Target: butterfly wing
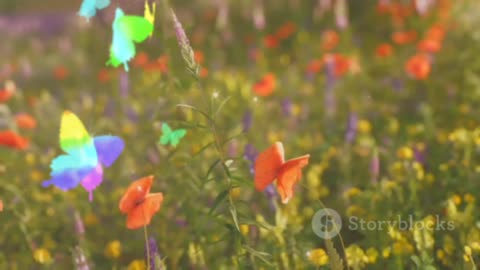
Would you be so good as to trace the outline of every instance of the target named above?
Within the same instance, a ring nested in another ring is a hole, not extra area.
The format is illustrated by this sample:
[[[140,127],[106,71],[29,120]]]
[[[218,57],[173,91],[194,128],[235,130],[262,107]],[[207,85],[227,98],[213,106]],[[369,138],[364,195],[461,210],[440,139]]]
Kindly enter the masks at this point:
[[[138,43],[142,42],[152,34],[153,30],[153,24],[143,17],[137,16],[123,16],[119,18],[118,23],[119,30],[124,33],[129,39]]]
[[[164,145],[168,144],[171,139],[172,130],[167,123],[163,123],[162,126],[162,135],[160,139],[160,143],[163,145]]]
[[[51,179],[47,180],[42,183],[43,188],[54,185],[63,190],[71,189],[77,186],[97,165],[98,161],[95,147],[92,140],[82,123],[75,114],[69,111],[65,111],[62,116],[60,131],[60,146],[69,155],[61,155],[51,161]]]
[[[128,211],[126,227],[130,229],[137,229],[149,224],[154,214],[160,210],[161,205],[163,201],[163,193],[154,193],[146,196],[143,202],[134,207],[129,213]]]
[[[123,29],[121,21],[125,16],[123,12],[120,8],[116,8],[115,18],[112,24],[113,35],[112,39],[112,43],[110,49],[110,58],[106,64],[116,67],[123,63],[127,72],[128,68],[127,62],[133,58],[135,54],[135,47],[133,41],[129,38],[127,33]]]
[[[137,180],[130,184],[120,201],[119,208],[122,213],[127,213],[131,212],[138,202],[143,201],[146,196],[149,192],[153,181],[153,176],[151,175]]]
[[[96,0],[95,3],[95,7],[100,10],[101,9],[103,9],[109,6],[111,1],[109,0]]]
[[[186,130],[184,129],[180,129],[171,133],[170,137],[171,145],[175,147],[177,146],[180,141],[186,134]]]
[[[88,19],[96,15],[96,6],[95,0],[83,0],[82,5],[81,3],[80,9],[78,14]]]
[[[84,17],[88,19],[96,15],[97,9],[103,9],[110,5],[110,0],[84,0],[81,6],[79,11],[79,15]]]
[[[63,150],[69,154],[77,158],[77,167],[95,167],[97,164],[97,155],[93,141],[80,120],[76,115],[69,111],[65,111],[62,116],[61,122],[60,133],[60,145]]]
[[[153,25],[154,25],[156,9],[156,5],[155,1],[152,5],[152,8],[150,8],[150,6],[148,3],[148,1],[145,1],[145,7],[144,14],[144,18]],[[153,29],[152,32],[153,34]]]
[[[93,190],[94,190],[100,185],[103,180],[103,169],[101,164],[98,164],[94,169],[90,171],[90,172],[86,177],[82,179],[80,183],[89,194],[89,200],[92,201],[93,199]]]
[[[293,194],[294,185],[301,179],[302,173],[301,169],[308,164],[309,159],[310,155],[306,155],[289,160],[282,165],[278,173],[277,188],[283,203],[287,203],[292,198]]]
[[[67,155],[60,155],[52,161],[51,166],[51,179],[44,181],[42,184],[43,187],[47,187],[51,185],[54,185],[63,190],[68,190],[76,187],[95,167],[89,166],[79,166],[78,160],[75,156]]]
[[[255,175],[254,179],[256,190],[262,191],[277,178],[278,172],[284,162],[284,151],[282,143],[277,142],[258,155],[257,159],[255,161]]]
[[[94,137],[94,143],[97,154],[98,159],[104,166],[109,167],[111,166],[123,151],[125,146],[124,142],[120,137],[114,136],[104,135],[106,136],[100,136]]]

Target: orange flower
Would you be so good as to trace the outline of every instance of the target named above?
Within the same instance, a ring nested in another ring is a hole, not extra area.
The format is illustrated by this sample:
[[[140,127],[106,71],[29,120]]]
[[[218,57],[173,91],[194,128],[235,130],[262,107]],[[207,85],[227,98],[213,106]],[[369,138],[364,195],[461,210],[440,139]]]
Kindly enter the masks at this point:
[[[272,73],[267,73],[262,79],[253,86],[253,90],[256,95],[264,97],[271,95],[275,89],[276,85],[276,78],[274,74]]]
[[[200,65],[203,64],[204,60],[204,55],[202,51],[194,51],[194,59],[196,63]]]
[[[324,63],[332,63],[333,61],[334,67],[334,74],[336,78],[340,77],[350,70],[351,64],[351,60],[344,56],[340,54],[326,54],[323,59]]]
[[[405,67],[407,74],[414,78],[418,80],[423,80],[427,79],[430,73],[431,69],[431,65],[429,59],[426,55],[422,54],[418,54],[413,56],[406,62]]]
[[[3,201],[1,199],[0,202],[0,212],[2,212],[4,207],[3,205]]]
[[[404,45],[410,43],[411,43],[417,39],[417,34],[415,30],[411,30],[413,31],[398,31],[394,33],[393,32],[392,38],[393,42],[399,45]]]
[[[135,67],[143,67],[148,64],[149,60],[149,57],[147,53],[143,52],[138,52],[132,61],[132,65]]]
[[[208,76],[209,72],[207,68],[203,67],[200,68],[199,76],[202,78],[204,78]]]
[[[332,30],[328,30],[324,32],[322,36],[322,48],[327,51],[333,50],[338,44],[340,39],[339,36],[336,31]]]
[[[137,229],[149,224],[154,214],[159,211],[163,200],[163,193],[155,193],[149,194],[153,180],[153,174],[135,181],[128,187],[119,204],[119,208],[122,213],[127,214],[127,220],[126,225],[128,229]]]
[[[154,61],[152,61],[147,64],[143,67],[145,71],[149,71],[153,72],[158,71],[162,73],[167,73],[168,71],[168,63],[169,59],[167,55],[164,55],[159,57]]]
[[[430,39],[423,39],[425,40],[421,40],[417,45],[417,49],[422,52],[432,53],[436,53],[440,51],[442,46],[440,42],[438,40]]]
[[[425,36],[426,36],[426,39],[435,40],[440,42],[444,40],[446,30],[445,30],[444,26],[443,26],[439,24],[435,24],[428,29]]]
[[[30,115],[26,113],[22,113],[15,116],[16,125],[20,128],[25,129],[32,129],[36,128],[37,124],[36,120]]]
[[[297,28],[295,23],[290,21],[282,25],[277,31],[275,35],[279,40],[284,40],[290,37],[295,32]]]
[[[0,131],[0,146],[4,146],[16,149],[23,150],[27,148],[29,144],[28,140],[25,138],[10,130],[5,130],[7,131]]]
[[[390,44],[386,43],[383,43],[376,47],[375,53],[378,57],[383,58],[385,58],[391,56],[393,53],[393,48]]]
[[[277,189],[281,198],[283,203],[286,204],[293,196],[295,184],[300,181],[302,174],[302,168],[308,164],[310,155],[306,155],[285,161],[283,144],[281,142],[277,142],[257,156],[258,157],[255,162],[255,173],[254,180],[255,188],[259,191],[263,191],[268,186],[273,183],[274,180],[277,180]]]
[[[103,68],[98,72],[97,77],[98,81],[102,83],[108,82],[110,79],[110,74],[108,69],[104,68]]]
[[[3,88],[5,89],[0,89],[0,102],[5,102],[9,100],[13,95],[15,91],[8,88]]]
[[[389,1],[378,1],[376,8],[377,13],[380,14],[387,14],[389,13],[391,9],[391,5]]]
[[[318,59],[314,59],[308,64],[306,69],[307,73],[318,73],[323,67],[323,61]]]
[[[266,48],[271,48],[269,49],[277,48],[279,45],[279,40],[273,35],[267,35],[264,39],[264,44]]]
[[[64,67],[63,66],[59,66],[54,69],[54,77],[58,80],[63,80],[67,78],[69,74],[68,70]]]

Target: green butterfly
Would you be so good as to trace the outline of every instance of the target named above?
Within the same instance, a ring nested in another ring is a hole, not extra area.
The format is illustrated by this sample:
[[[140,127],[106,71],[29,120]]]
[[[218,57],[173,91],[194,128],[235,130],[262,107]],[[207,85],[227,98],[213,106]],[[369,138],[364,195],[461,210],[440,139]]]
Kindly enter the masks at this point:
[[[169,126],[167,123],[163,123],[162,126],[162,133],[163,133],[160,139],[160,144],[165,145],[169,144],[173,146],[177,146],[181,139],[185,136],[187,131],[184,129],[180,129],[173,131]]]

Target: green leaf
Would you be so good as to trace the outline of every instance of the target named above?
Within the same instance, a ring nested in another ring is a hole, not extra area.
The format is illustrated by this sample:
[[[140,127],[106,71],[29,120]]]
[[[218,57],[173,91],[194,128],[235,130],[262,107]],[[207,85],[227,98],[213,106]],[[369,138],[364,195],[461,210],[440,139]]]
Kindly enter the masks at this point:
[[[334,247],[333,242],[329,239],[327,239],[325,240],[326,244],[326,248],[327,254],[329,258],[329,263],[332,270],[344,270],[343,261],[338,253]]]
[[[238,232],[240,232],[239,224],[238,219],[237,212],[235,208],[231,206],[230,205],[230,209],[229,209],[231,213],[235,226]]]
[[[216,165],[222,160],[218,159],[217,160],[216,159],[214,163],[213,161],[213,163],[209,168],[205,177],[207,179],[208,179],[211,173],[216,166]]]
[[[210,209],[209,213],[210,215],[214,213],[214,212],[218,207],[221,203],[222,202],[224,201],[226,197],[229,193],[229,189],[226,189],[218,194],[213,203],[212,207]]]

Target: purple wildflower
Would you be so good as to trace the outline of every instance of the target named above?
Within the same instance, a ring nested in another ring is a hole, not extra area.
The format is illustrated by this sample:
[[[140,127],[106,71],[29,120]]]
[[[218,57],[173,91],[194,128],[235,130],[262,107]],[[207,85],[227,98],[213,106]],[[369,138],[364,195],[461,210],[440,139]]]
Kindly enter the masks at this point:
[[[129,89],[130,85],[128,72],[122,71],[120,72],[119,83],[120,95],[124,98],[128,97]]]
[[[325,63],[326,84],[325,93],[325,103],[326,113],[328,117],[330,117],[334,115],[336,110],[336,102],[334,90],[336,79],[334,74],[335,66],[335,61],[333,57],[328,57],[326,62]]]
[[[244,153],[244,158],[249,161],[250,161],[250,173],[253,174],[254,174],[254,163],[258,155],[258,152],[252,144],[248,144],[245,146]]]
[[[76,270],[90,270],[90,267],[87,259],[82,249],[78,246],[76,246],[72,253],[73,253],[73,258],[74,266]]]
[[[160,257],[159,251],[158,248],[157,243],[154,237],[150,236],[148,240],[148,250],[150,254],[144,254],[146,255],[146,259],[149,258],[150,260],[149,264],[151,268],[146,270],[162,270],[162,266],[160,265],[156,265],[156,257]]]
[[[348,20],[347,7],[348,9],[346,0],[336,0],[334,9],[337,27],[342,30],[343,30],[347,28],[349,24]]]
[[[243,126],[243,132],[245,132],[245,133],[249,131],[252,125],[252,121],[253,117],[252,118],[252,113],[249,109],[248,111],[246,111],[244,115],[242,120]]]
[[[292,111],[293,105],[291,99],[287,98],[282,101],[282,111],[284,114],[284,115],[288,117],[292,115]]]
[[[261,0],[257,0],[253,8],[253,21],[256,29],[259,30],[263,30],[265,27],[266,23],[264,11],[263,4]]]
[[[157,164],[159,163],[159,157],[158,153],[155,149],[151,148],[147,150],[147,155],[148,159],[151,163],[156,165]]]
[[[347,143],[352,143],[356,137],[358,125],[358,117],[356,113],[351,113],[349,117],[349,118],[345,139]]]

